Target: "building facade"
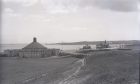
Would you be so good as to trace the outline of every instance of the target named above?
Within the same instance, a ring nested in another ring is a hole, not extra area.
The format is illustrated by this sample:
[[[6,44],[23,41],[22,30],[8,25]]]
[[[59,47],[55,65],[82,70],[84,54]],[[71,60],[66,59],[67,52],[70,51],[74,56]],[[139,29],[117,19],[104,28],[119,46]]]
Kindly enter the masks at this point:
[[[8,57],[18,57],[19,56],[19,52],[22,50],[18,49],[12,49],[14,50],[7,49],[9,50],[4,50],[4,54]]]

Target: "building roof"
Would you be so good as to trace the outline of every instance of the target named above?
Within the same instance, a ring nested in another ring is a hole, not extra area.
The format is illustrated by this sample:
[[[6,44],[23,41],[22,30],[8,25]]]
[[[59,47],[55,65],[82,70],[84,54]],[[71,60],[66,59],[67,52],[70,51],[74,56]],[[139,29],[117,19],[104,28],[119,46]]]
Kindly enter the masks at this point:
[[[23,48],[24,49],[46,49],[46,47],[45,47],[41,44],[37,42],[37,40],[34,36],[33,40],[34,41]]]

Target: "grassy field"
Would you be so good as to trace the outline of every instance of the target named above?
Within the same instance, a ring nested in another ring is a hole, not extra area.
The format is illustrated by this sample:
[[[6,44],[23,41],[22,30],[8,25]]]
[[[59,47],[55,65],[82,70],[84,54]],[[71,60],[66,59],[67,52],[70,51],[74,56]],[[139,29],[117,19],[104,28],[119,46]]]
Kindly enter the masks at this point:
[[[64,84],[139,84],[139,61],[140,51],[138,50],[114,50],[112,51],[102,51],[90,53],[91,55],[85,58],[86,60],[86,64],[80,71],[78,75],[72,78]]]
[[[75,63],[74,62],[78,60],[79,59],[71,57],[63,58],[54,58],[40,59],[42,58],[38,59],[29,58],[27,59],[22,59],[11,57],[12,58],[8,57],[1,57],[0,60],[1,64],[0,71],[1,69],[0,74],[0,84],[30,84],[30,81],[35,81],[35,80],[40,78],[42,77],[46,77],[46,76],[54,79],[47,79],[47,82],[57,79],[57,77],[60,78],[57,75],[57,74],[63,72],[68,70],[66,69],[68,69],[72,68],[67,66],[71,66]],[[45,81],[46,83],[46,80]]]
[[[81,59],[80,59],[72,57],[56,57],[48,58],[32,59],[34,58],[23,59],[12,57],[1,57],[0,60],[1,67],[0,72],[0,84],[139,84],[139,61],[140,51],[138,46],[135,50],[133,46],[129,46],[133,49],[131,50],[120,50],[100,51],[96,51],[88,53],[86,53],[90,55]],[[81,66],[81,62],[78,61],[85,59],[84,60],[84,65]]]

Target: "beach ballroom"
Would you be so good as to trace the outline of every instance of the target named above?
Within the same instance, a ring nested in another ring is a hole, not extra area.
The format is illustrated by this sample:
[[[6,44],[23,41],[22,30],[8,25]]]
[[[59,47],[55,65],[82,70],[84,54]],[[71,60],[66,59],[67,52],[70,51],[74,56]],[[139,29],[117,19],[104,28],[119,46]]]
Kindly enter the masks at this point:
[[[36,57],[34,58],[38,57],[37,58],[39,57],[40,58],[53,56],[57,56],[58,55],[60,50],[58,49],[50,49],[44,46],[38,42],[37,43],[37,39],[35,36],[33,39],[33,42],[32,42],[23,48],[18,50],[17,49],[15,50],[5,50],[5,54],[7,54],[9,56],[16,56],[24,58],[29,58],[27,57],[31,58],[34,57],[32,58]]]

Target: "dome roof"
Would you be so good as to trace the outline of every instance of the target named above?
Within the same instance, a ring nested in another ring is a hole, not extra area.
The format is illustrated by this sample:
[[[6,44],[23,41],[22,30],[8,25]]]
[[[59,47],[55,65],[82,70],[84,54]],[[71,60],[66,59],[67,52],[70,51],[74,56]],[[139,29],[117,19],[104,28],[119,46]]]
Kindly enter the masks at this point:
[[[24,47],[23,49],[45,49],[47,48],[42,45],[43,44],[38,43],[36,38],[33,38],[33,42]]]

